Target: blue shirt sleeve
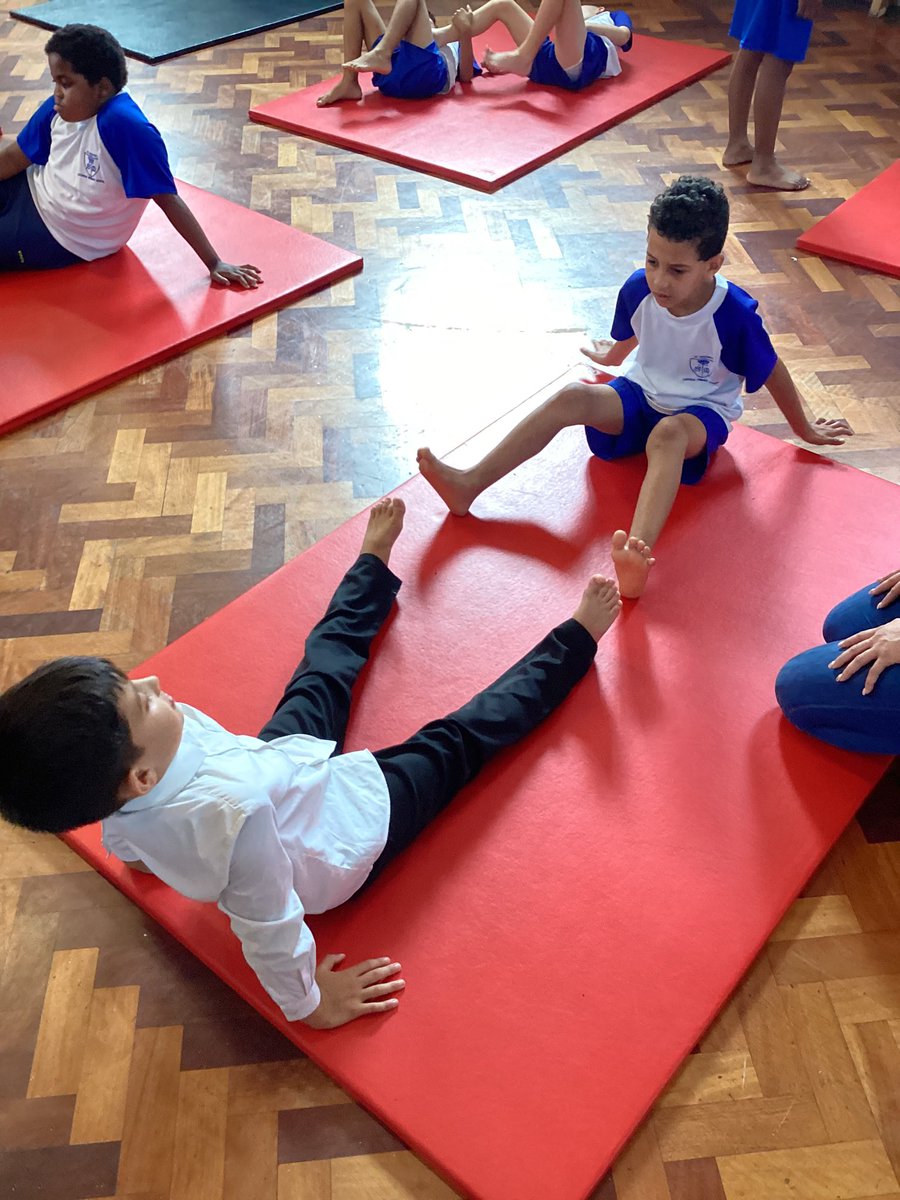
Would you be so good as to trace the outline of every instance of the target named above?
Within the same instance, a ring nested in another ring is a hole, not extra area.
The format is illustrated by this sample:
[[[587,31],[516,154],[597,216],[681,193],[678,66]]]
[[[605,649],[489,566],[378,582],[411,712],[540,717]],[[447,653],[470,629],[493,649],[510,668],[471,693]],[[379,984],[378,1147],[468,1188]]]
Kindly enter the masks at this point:
[[[737,286],[729,282],[727,296],[714,315],[713,319],[721,342],[721,360],[726,368],[744,379],[747,393],[756,392],[765,384],[776,364],[778,357],[758,313],[758,302]]]
[[[54,115],[54,101],[52,96],[47,98],[32,116],[16,138],[19,147],[32,163],[43,165],[49,161],[51,141],[51,125]]]
[[[177,188],[170,169],[162,136],[128,94],[119,92],[98,111],[98,133],[121,174],[124,191],[129,198],[149,198],[159,194],[177,194]]]
[[[645,270],[642,268],[635,271],[622,286],[619,293],[610,336],[616,341],[626,341],[636,336],[632,326],[632,316],[650,291],[646,279]]]

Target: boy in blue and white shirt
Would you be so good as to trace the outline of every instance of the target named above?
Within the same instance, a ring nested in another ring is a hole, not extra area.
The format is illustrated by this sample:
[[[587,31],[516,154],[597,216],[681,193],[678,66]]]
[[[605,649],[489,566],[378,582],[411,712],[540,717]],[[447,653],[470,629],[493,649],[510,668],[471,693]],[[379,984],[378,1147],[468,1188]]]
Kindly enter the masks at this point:
[[[260,269],[247,263],[238,267],[222,261],[184,201],[178,196],[162,137],[123,88],[128,76],[123,51],[111,34],[95,26],[69,25],[55,32],[45,46],[55,91],[38,109],[15,140],[0,147],[0,271],[61,267],[105,257],[121,249],[132,235],[150,199],[156,201],[174,227],[208,267],[213,282],[256,287],[260,281]]]
[[[723,188],[702,177],[682,176],[654,200],[650,208],[646,265],[631,276],[620,290],[610,342],[584,351],[599,366],[623,368],[611,384],[571,383],[522,420],[482,461],[464,471],[448,467],[424,447],[417,455],[421,472],[455,514],[464,516],[479,493],[544,448],[565,427],[584,424],[590,449],[600,458],[613,459],[645,451],[649,462],[629,532],[616,530],[611,549],[622,596],[640,597],[653,562],[652,549],[668,517],[680,483],[698,483],[742,410],[741,387],[753,392],[765,385],[795,434],[812,445],[839,445],[853,431],[844,419],[809,421],[790,375],[773,348],[757,311],[757,301],[719,276],[730,212]]]

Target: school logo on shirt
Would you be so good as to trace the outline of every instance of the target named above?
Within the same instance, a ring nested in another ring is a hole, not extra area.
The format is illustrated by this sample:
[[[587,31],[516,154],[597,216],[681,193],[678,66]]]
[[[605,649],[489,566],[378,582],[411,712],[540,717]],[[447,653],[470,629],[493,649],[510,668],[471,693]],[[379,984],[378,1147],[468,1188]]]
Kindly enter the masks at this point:
[[[702,381],[708,381],[711,377],[714,361],[713,357],[708,355],[699,355],[691,358],[689,364],[695,378]]]
[[[104,182],[100,172],[100,158],[99,154],[86,150],[83,154],[83,171],[78,173],[83,177],[96,182]]]

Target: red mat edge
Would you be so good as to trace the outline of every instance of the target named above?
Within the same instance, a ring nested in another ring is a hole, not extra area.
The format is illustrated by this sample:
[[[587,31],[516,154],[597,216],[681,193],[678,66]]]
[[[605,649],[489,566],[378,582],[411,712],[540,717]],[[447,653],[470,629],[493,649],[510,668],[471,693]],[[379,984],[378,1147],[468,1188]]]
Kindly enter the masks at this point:
[[[852,255],[837,250],[830,246],[826,247],[809,236],[810,232],[818,226],[813,226],[806,234],[802,234],[796,241],[796,247],[815,256],[845,263],[889,277],[900,278],[900,265],[892,267],[862,254]]]
[[[586,131],[575,135],[523,165],[491,179],[450,168],[438,170],[399,151],[385,152],[373,147],[360,148],[360,143],[338,133],[332,135],[290,123],[280,118],[261,113],[260,107],[250,107],[248,115],[251,121],[321,143],[352,151],[367,157],[416,170],[420,173],[468,186],[485,193],[491,194],[568,152],[572,148],[625,121],[638,112],[647,110],[663,99],[713,73],[732,61],[732,52],[723,49],[715,61],[700,68],[659,93],[649,104],[636,103]]]

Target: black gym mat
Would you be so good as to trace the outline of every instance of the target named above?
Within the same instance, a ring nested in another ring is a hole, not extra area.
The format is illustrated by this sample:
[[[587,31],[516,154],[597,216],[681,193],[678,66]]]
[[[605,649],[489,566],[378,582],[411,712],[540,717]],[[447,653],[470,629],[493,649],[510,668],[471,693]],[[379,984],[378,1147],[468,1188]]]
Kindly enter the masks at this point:
[[[12,12],[14,17],[52,30],[71,23],[83,23],[101,26],[112,32],[128,55],[152,64],[180,54],[341,8],[343,0],[173,0],[49,0]]]

